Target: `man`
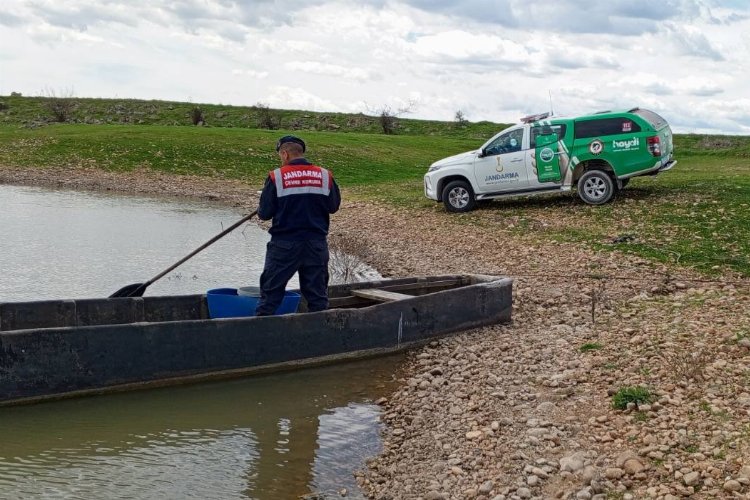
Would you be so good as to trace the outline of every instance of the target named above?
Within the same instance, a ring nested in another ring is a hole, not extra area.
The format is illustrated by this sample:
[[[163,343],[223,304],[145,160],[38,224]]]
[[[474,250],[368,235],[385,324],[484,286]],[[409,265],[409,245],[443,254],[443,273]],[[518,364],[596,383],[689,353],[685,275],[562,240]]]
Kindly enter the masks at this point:
[[[303,140],[294,136],[283,136],[277,143],[276,147],[282,166],[270,172],[265,182],[258,209],[258,217],[263,220],[273,219],[270,230],[271,240],[267,246],[264,270],[260,279],[261,296],[256,311],[257,316],[272,315],[277,310],[284,296],[286,285],[293,275],[298,272],[301,291],[307,302],[309,312],[325,310],[328,306],[327,290],[329,277],[328,270],[329,252],[326,238],[329,226],[329,215],[338,211],[341,201],[339,189],[330,171],[312,164],[303,157],[306,147]]]

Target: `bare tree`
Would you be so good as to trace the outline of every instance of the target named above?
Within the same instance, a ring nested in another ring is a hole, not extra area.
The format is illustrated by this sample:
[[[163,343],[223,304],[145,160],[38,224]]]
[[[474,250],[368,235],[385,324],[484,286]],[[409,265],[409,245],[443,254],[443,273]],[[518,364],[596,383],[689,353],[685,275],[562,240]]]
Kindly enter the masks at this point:
[[[195,106],[191,109],[190,114],[191,121],[193,125],[201,125],[201,126],[205,125],[205,121],[204,114],[202,110],[199,106]]]
[[[329,268],[332,279],[332,281],[340,283],[348,283],[360,281],[370,268],[365,262],[372,258],[372,250],[362,238],[346,234],[338,234],[334,235],[329,235],[329,245],[330,253]]]
[[[457,125],[464,125],[469,122],[468,121],[465,115],[462,110],[460,110],[460,109],[456,111],[455,116],[454,118]]]
[[[62,123],[67,122],[71,119],[72,114],[77,105],[76,101],[73,99],[74,93],[72,89],[64,89],[58,92],[51,88],[45,87],[42,92],[43,102],[43,107],[51,114],[54,121]]]
[[[279,113],[271,109],[267,104],[260,102],[251,107],[257,112],[258,118],[258,127],[263,129],[274,130],[280,128],[281,122],[281,117]]]
[[[384,105],[378,108],[371,108],[366,105],[368,113],[376,115],[378,118],[379,123],[384,134],[389,135],[394,134],[398,126],[398,117],[412,112],[416,106],[416,103],[412,100],[409,101],[406,105],[395,110],[388,105]]]

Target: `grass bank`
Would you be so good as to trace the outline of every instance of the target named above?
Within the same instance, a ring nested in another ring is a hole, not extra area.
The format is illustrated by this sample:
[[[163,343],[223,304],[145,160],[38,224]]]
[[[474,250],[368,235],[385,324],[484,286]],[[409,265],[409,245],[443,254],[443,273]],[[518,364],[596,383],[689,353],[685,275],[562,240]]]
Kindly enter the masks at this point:
[[[261,104],[250,106],[237,106],[169,101],[126,99],[105,99],[66,97],[31,97],[11,95],[0,97],[0,125],[15,125],[33,128],[60,121],[70,124],[109,125],[134,125],[193,126],[195,117],[200,116],[204,128],[279,129],[301,131],[322,131],[379,134],[383,134],[383,126],[380,119],[384,111],[390,119],[389,130],[395,135],[434,136],[477,139],[486,138],[509,125],[486,122],[452,122],[410,119],[408,113],[401,114],[386,107],[377,107],[367,114],[359,113],[329,113],[294,110],[271,109]]]
[[[517,198],[492,202],[469,214],[444,214],[445,221],[476,225],[478,231],[498,228],[524,238],[574,242],[605,250],[618,250],[661,261],[691,267],[710,275],[731,271],[750,277],[750,137],[677,135],[676,144],[677,167],[657,177],[635,178],[614,202],[601,207],[586,206],[572,194],[539,198]],[[268,170],[276,166],[275,142],[279,135],[295,131],[245,128],[145,125],[82,125],[62,124],[31,128],[15,125],[0,125],[0,165],[29,168],[84,166],[122,172],[142,167],[172,174],[188,174],[237,179],[260,186]],[[455,124],[443,123],[444,136],[438,127],[433,135],[405,134],[391,135],[351,132],[307,130],[299,133],[309,142],[309,159],[331,168],[350,197],[373,199],[415,211],[443,211],[442,206],[425,199],[422,194],[422,175],[433,160],[475,148],[501,126],[479,139],[451,136]],[[478,249],[478,251],[503,251],[499,249]]]

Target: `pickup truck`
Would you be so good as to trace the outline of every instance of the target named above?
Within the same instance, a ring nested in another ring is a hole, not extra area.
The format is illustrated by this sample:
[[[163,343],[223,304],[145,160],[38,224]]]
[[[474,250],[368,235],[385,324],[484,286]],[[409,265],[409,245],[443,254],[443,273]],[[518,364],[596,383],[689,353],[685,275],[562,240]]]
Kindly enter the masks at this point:
[[[666,120],[654,112],[644,109],[634,108],[624,111],[607,111],[570,118],[558,118],[543,114],[523,118],[519,124],[501,131],[476,150],[441,159],[430,166],[424,177],[424,192],[426,197],[442,203],[449,212],[466,212],[475,208],[477,202],[511,196],[544,194],[570,191],[575,188],[579,197],[587,204],[598,205],[609,202],[618,191],[624,188],[632,177],[657,174],[670,169],[676,164],[673,155],[673,134]]]

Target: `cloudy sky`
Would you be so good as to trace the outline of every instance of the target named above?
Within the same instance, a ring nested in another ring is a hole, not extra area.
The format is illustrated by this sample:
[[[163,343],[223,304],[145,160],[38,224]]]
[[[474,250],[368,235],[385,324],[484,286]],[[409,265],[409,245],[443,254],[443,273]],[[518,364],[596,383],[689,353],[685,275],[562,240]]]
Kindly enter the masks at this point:
[[[5,0],[0,11],[0,96],[15,91],[28,95],[71,91],[78,97],[123,97],[246,105],[265,103],[272,107],[326,111],[356,112],[412,105],[411,117],[452,121],[458,109],[471,121],[517,122],[520,116],[550,109],[550,94],[556,115],[637,106],[650,108],[665,116],[676,131],[750,134],[750,0],[244,0]]]

